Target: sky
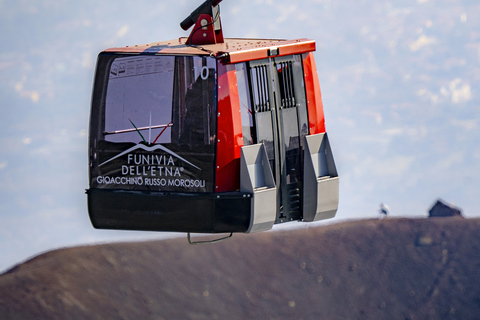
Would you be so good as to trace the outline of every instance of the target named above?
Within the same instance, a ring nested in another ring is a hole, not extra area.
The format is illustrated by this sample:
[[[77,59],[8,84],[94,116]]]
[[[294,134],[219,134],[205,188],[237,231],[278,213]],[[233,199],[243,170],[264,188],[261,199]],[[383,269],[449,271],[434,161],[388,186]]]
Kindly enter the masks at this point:
[[[467,218],[479,217],[480,162],[480,4],[475,0],[415,0],[382,2],[370,0],[309,0],[294,3],[286,0],[226,0],[220,3],[224,37],[316,39],[317,49],[315,56],[321,87],[328,133],[340,178],[340,202],[337,217],[328,222],[377,217],[380,203],[387,204],[393,217],[425,217],[429,208],[439,197],[459,207]],[[188,35],[178,24],[202,1],[178,0],[173,8],[170,1],[154,0],[135,1],[0,0],[0,271],[45,251],[63,247],[113,241],[155,239],[174,235],[161,233],[96,230],[91,226],[88,216],[85,191],[88,187],[87,135],[91,94],[97,53],[107,48],[168,40]],[[288,226],[304,226],[304,223],[292,223]]]

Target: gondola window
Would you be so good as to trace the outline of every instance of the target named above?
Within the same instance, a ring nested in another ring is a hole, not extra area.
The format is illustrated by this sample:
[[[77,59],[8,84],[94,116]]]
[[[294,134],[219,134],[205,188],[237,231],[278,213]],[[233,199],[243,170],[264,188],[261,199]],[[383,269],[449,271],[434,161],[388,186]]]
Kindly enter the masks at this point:
[[[98,90],[103,90],[105,98],[93,103],[97,108],[92,109],[92,117],[98,117],[98,128],[91,128],[91,138],[96,149],[92,170],[97,173],[92,178],[92,183],[99,188],[165,191],[200,192],[212,192],[214,183],[216,98],[216,62],[213,58],[192,56],[156,56],[152,55],[120,56],[105,55],[99,57],[99,63],[110,63],[110,67],[104,78],[103,85],[98,85]]]

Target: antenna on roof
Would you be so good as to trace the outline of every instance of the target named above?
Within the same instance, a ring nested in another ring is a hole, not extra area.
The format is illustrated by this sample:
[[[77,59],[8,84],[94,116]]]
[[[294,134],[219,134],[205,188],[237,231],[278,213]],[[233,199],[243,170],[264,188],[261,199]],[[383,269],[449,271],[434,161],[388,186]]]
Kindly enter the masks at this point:
[[[189,44],[194,45],[215,44],[224,42],[223,34],[221,25],[219,3],[223,0],[207,0],[202,4],[180,23],[181,28],[184,30],[188,30],[193,24],[194,27],[186,43]]]

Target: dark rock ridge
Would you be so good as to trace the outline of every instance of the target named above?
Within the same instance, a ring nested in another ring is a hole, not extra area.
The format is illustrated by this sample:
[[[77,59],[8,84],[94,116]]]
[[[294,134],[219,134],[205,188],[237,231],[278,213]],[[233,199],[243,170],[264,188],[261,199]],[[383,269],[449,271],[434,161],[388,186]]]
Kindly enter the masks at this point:
[[[480,219],[450,218],[364,220],[278,232],[268,232],[250,235],[236,235],[228,241],[210,245],[191,246],[183,239],[134,243],[119,243],[61,249],[43,254],[15,267],[0,276],[0,319],[7,319],[403,319],[478,319],[480,310]]]

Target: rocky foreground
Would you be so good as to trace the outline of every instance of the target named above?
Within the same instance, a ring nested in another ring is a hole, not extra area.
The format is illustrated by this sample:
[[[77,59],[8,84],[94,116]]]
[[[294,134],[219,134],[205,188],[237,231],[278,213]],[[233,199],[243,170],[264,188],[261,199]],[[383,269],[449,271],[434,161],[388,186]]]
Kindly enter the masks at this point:
[[[359,319],[479,319],[480,312],[480,219],[457,218],[394,219],[354,221],[325,226],[278,232],[267,232],[250,235],[236,235],[230,240],[216,244],[192,246],[184,239],[168,240],[136,243],[120,243],[62,249],[43,254],[0,275],[0,319]]]

